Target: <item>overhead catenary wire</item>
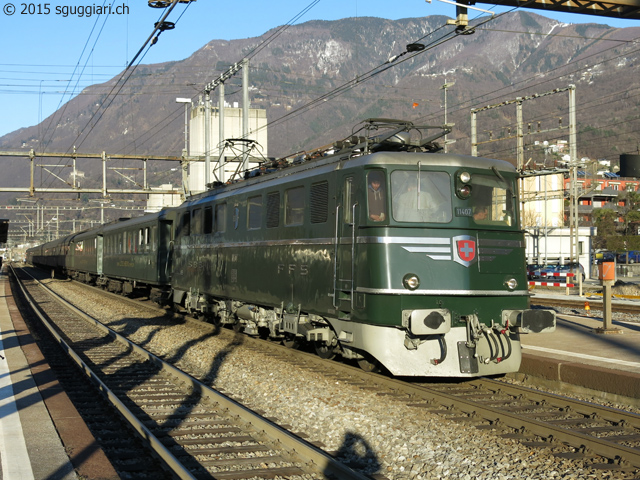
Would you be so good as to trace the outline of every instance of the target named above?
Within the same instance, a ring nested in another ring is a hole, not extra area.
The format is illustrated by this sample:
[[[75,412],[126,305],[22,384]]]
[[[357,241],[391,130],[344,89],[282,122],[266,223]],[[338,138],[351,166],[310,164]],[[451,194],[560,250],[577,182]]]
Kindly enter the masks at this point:
[[[477,26],[474,28],[479,28]],[[292,112],[292,114],[294,113],[296,112]],[[529,78],[528,80],[530,80]],[[327,95],[326,93],[325,95]],[[321,99],[320,101],[322,101]],[[278,118],[277,120],[279,120]],[[505,13],[506,13],[506,12],[505,11]],[[507,86],[507,88],[508,88],[508,87]],[[485,95],[486,95],[486,94],[485,93]],[[179,115],[179,112],[178,113]]]
[[[132,69],[133,61],[131,61],[114,84],[111,90],[107,96],[110,100],[105,107],[104,104],[99,105],[101,108],[94,112],[83,127],[65,153],[69,153],[73,149],[80,147],[88,137],[103,116],[105,112],[111,105],[120,91],[131,77],[132,74],[139,62]],[[156,23],[154,27],[154,32],[156,32],[161,24],[180,1],[178,0],[173,0],[170,6],[166,9],[159,22]],[[91,125],[90,129],[82,140],[78,142],[78,141],[82,136],[87,128],[87,127]],[[91,123],[100,111],[100,115],[92,126]],[[119,84],[121,84],[117,92],[113,93]],[[140,54],[140,51],[134,58],[134,60],[138,58]],[[186,5],[185,11],[188,8],[191,2]],[[130,69],[131,69],[130,75],[125,76]],[[141,49],[142,51],[144,48],[144,44]],[[145,44],[149,43],[149,39]],[[144,56],[139,60],[142,61],[142,60]]]

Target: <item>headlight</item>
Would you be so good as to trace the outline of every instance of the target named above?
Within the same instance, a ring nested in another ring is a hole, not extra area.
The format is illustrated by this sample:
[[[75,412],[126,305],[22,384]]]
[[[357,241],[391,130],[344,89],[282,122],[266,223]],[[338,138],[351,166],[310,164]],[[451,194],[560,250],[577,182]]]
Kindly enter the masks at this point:
[[[510,290],[514,290],[517,288],[518,284],[517,280],[515,278],[511,278],[505,281],[505,283],[506,287]]]
[[[458,190],[458,194],[462,199],[469,197],[469,196],[471,193],[471,186],[469,185],[462,185]]]
[[[420,284],[419,279],[415,274],[406,274],[403,279],[403,283],[404,287],[410,290],[414,290],[418,288]]]
[[[459,173],[459,178],[462,183],[469,183],[471,179],[471,174],[468,172],[464,171]]]
[[[471,180],[471,174],[465,170],[461,170],[456,173],[455,178],[455,189],[456,195],[460,198],[464,200],[468,199],[471,195],[472,191]]]

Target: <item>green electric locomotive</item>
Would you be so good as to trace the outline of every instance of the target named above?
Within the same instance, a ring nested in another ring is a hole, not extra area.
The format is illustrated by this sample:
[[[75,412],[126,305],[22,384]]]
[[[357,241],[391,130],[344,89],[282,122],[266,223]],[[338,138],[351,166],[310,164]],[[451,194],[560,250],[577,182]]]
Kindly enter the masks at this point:
[[[525,266],[525,242],[518,215],[517,171],[505,161],[439,153],[434,140],[443,134],[427,136],[428,128],[403,121],[371,119],[364,122],[365,136],[355,135],[324,150],[264,165],[242,181],[218,186],[164,213],[164,221],[173,225],[169,264],[172,301],[192,311],[251,334],[268,336],[291,346],[309,341],[322,357],[344,356],[369,370],[382,366],[394,375],[454,377],[501,374],[518,370],[521,358],[520,333],[549,332],[555,329],[555,312],[530,309]]]

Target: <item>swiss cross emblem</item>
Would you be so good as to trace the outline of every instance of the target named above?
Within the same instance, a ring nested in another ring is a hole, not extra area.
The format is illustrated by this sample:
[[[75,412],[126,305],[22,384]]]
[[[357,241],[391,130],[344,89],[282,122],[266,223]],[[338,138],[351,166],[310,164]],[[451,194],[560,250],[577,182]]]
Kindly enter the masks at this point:
[[[476,238],[469,236],[458,236],[453,238],[455,248],[453,249],[454,253],[454,261],[468,267],[477,260],[477,249]]]

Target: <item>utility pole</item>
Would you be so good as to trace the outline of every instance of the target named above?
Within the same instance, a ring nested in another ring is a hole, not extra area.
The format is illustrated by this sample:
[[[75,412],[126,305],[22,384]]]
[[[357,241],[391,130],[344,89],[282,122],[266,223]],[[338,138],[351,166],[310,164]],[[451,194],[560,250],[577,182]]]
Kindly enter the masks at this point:
[[[573,252],[575,252],[575,261],[579,263],[579,222],[579,213],[578,215],[579,200],[577,176],[578,165],[577,152],[577,130],[576,107],[576,89],[575,85],[569,85],[569,123],[570,162],[573,166],[572,173],[572,192],[573,196],[571,197],[574,217],[571,219],[574,223],[573,229],[574,231],[574,237],[570,239]],[[582,282],[580,274],[579,276],[580,296],[582,293]],[[570,261],[574,261],[573,254]]]
[[[205,124],[204,128],[205,132],[205,189],[207,189],[210,182],[210,117],[211,113],[210,98],[210,89],[208,84],[205,90],[205,117],[204,115]]]
[[[207,105],[210,100],[210,92],[220,86],[219,99],[219,116],[220,126],[219,151],[220,155],[218,161],[217,169],[218,173],[218,180],[224,182],[224,162],[222,158],[222,148],[224,144],[224,82],[234,76],[242,67],[243,71],[243,135],[248,136],[248,111],[249,107],[248,80],[248,59],[243,59],[240,63],[236,63],[232,66],[215,80],[206,85],[205,90],[205,97]],[[209,119],[210,111],[208,106],[206,106],[205,123],[205,147],[206,151],[205,158],[206,171],[205,184],[209,184],[209,162],[210,162],[208,141],[209,129]],[[248,151],[245,151],[243,162],[243,169],[248,158]]]
[[[225,85],[222,80],[219,85],[219,127],[218,150],[218,154],[219,158],[218,163],[218,180],[223,183],[226,183],[224,159],[222,157],[225,133]]]
[[[455,81],[450,83],[447,82],[445,77],[445,83],[440,88],[444,90],[444,122],[445,126],[448,126],[447,115],[448,111],[447,104],[447,89],[455,85]],[[445,132],[444,139],[444,153],[448,153],[448,144],[447,135]]]
[[[243,138],[248,140],[249,134],[249,107],[250,109],[249,100],[249,60],[245,58],[242,62],[243,96]],[[241,171],[245,171],[248,167],[249,146],[245,142],[244,149],[242,167]]]

